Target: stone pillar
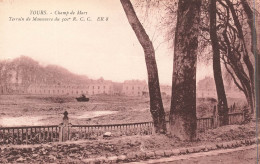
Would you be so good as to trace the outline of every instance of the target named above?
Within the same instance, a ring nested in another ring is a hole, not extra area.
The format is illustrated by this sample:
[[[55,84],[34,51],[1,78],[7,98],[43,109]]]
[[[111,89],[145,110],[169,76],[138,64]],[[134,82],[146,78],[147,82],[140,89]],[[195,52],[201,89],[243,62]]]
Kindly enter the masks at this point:
[[[69,135],[70,137],[69,133],[70,135],[70,130],[71,124],[69,123],[68,112],[66,111],[62,114],[64,114],[63,121],[59,126],[60,127],[59,136],[59,142],[63,142],[68,140],[70,139]]]

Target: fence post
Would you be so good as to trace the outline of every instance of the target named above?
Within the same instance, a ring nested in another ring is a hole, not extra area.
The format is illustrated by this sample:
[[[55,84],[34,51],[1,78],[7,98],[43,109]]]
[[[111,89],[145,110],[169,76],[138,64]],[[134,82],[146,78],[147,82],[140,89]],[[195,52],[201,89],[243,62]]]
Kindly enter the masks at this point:
[[[59,142],[63,142],[68,140],[71,138],[69,137],[70,129],[71,125],[69,123],[68,112],[66,111],[62,114],[64,114],[63,121],[59,126],[60,127],[59,130],[60,128],[59,135]]]
[[[214,106],[213,115],[213,120],[214,126],[213,124],[214,128],[215,128],[219,126],[219,121],[218,108],[217,106]]]

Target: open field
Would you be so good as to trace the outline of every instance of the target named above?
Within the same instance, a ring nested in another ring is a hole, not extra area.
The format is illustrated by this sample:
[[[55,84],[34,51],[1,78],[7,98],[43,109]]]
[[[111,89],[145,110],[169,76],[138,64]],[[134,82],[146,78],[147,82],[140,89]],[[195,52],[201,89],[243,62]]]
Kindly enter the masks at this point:
[[[0,95],[0,109],[1,107],[0,125],[7,121],[11,123],[13,122],[17,127],[17,122],[21,122],[21,125],[25,123],[27,124],[30,122],[36,125],[48,125],[57,124],[61,123],[64,111],[68,111],[71,124],[87,124],[116,123],[130,122],[147,121],[151,121],[151,117],[149,111],[149,99],[145,98],[141,99],[137,98],[125,97],[117,96],[113,97],[107,96],[99,96],[91,97],[89,102],[77,102],[74,97],[53,97],[34,95]],[[21,121],[27,118],[26,122]]]
[[[63,96],[51,96],[53,97],[42,95],[0,95],[0,126],[39,125],[56,125],[61,123],[64,111],[68,111],[71,124],[99,124],[122,123],[127,123],[148,121],[152,121],[151,115],[149,111],[149,98],[145,97],[110,96],[108,95],[99,95],[91,97],[89,102],[76,102],[75,97]],[[204,117],[212,115],[213,106],[217,103],[211,99],[199,99],[197,102],[197,117]],[[163,102],[165,110],[168,116],[170,108],[170,97],[164,97]],[[235,101],[238,105],[236,106],[242,106],[244,101],[237,99],[229,99],[232,105]]]

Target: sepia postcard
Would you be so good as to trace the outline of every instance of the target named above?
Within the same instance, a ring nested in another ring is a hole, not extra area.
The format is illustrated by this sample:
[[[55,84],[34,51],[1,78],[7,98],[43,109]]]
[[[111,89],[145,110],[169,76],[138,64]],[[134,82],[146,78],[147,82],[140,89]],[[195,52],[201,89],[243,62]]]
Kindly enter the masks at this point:
[[[82,0],[0,0],[0,163],[83,163],[90,164],[117,163],[200,164],[254,164],[259,162],[259,125],[258,118],[260,118],[259,101],[260,17],[260,0]]]

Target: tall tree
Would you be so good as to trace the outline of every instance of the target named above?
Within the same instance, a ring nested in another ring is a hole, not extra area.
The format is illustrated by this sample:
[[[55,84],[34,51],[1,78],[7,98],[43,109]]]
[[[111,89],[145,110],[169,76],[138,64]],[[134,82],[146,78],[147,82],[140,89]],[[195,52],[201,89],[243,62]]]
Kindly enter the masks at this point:
[[[213,53],[213,69],[214,77],[216,88],[218,99],[218,105],[220,120],[220,125],[227,125],[228,123],[228,109],[227,100],[225,92],[223,80],[222,75],[220,60],[220,52],[218,42],[217,32],[216,23],[216,9],[217,11],[216,4],[216,0],[210,0],[209,7],[210,27],[209,29],[211,42]]]
[[[238,38],[241,43],[243,47],[242,59],[246,66],[246,70],[247,69],[250,81],[251,87],[252,101],[250,105],[251,106],[251,110],[252,114],[254,112],[255,102],[255,89],[254,85],[255,85],[254,67],[251,61],[250,60],[249,54],[247,49],[246,42],[244,36],[245,36],[244,34],[242,25],[239,20],[239,17],[232,2],[229,0],[225,0],[226,3],[230,10],[232,17],[233,21],[234,19],[234,24],[237,30],[237,34]],[[253,41],[252,44],[250,45],[253,45]],[[252,54],[254,54],[253,52]]]
[[[247,16],[247,22],[249,26],[250,30],[251,40],[251,51],[254,55],[256,63],[255,66],[255,74],[256,76],[255,81],[255,85],[256,93],[255,91],[256,97],[255,95],[256,99],[258,96],[258,100],[255,101],[258,103],[255,103],[258,115],[257,116],[259,119],[260,117],[260,111],[259,107],[260,97],[259,98],[260,91],[260,87],[258,86],[260,81],[260,73],[259,69],[260,59],[260,52],[257,46],[258,46],[257,41],[257,36],[258,36],[256,28],[256,15],[253,11],[249,5],[247,0],[241,0],[242,5],[245,12]],[[258,30],[259,32],[259,29]]]
[[[159,83],[159,80],[157,66],[155,58],[155,53],[153,45],[146,32],[139,20],[131,3],[130,0],[120,0],[128,20],[128,21],[136,35],[140,43],[143,48],[145,57],[146,64],[148,75],[148,81],[150,100],[150,112],[151,112],[154,123],[155,131],[157,133],[165,133],[166,131],[165,114],[162,101]]]
[[[218,19],[218,23],[217,25],[218,29],[217,33],[219,38],[219,47],[221,51],[222,57],[221,57],[224,63],[225,67],[232,77],[235,83],[240,90],[243,91],[246,98],[249,106],[253,113],[254,105],[254,72],[253,65],[250,60],[248,51],[247,50],[247,46],[245,40],[242,25],[243,21],[243,17],[244,16],[239,15],[241,8],[239,3],[234,4],[227,0],[223,1],[217,0],[220,5],[217,11]],[[240,16],[240,20],[239,17]]]
[[[177,24],[175,34],[175,39],[173,68],[172,89],[172,94],[170,114],[170,130],[171,134],[183,140],[191,140],[195,139],[196,135],[197,124],[196,111],[196,68],[199,30],[200,14],[201,0],[179,0],[178,4],[177,19]]]

